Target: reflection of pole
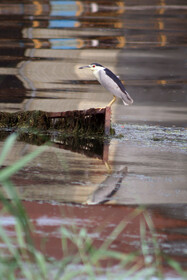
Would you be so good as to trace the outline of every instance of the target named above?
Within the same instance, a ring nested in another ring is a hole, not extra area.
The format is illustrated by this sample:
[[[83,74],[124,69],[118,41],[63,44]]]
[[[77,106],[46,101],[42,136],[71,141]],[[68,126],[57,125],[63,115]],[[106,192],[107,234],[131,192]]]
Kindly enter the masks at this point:
[[[160,44],[161,47],[164,47],[165,46],[167,42],[167,38],[166,35],[161,33],[158,38],[158,40]],[[160,0],[160,4],[161,8],[159,10],[159,14],[162,15],[165,13],[165,0]],[[162,18],[159,18],[158,23],[158,29],[161,31],[165,30],[164,29],[164,22],[160,19]]]
[[[162,15],[164,14],[165,10],[165,4],[166,6],[165,1],[166,0],[160,0],[160,4],[161,8],[159,10],[159,14]]]
[[[103,160],[104,162],[108,162],[109,152],[109,142],[107,139],[105,143],[104,141],[103,154]]]
[[[107,172],[110,173],[112,172],[112,169],[108,161],[109,157],[109,144],[110,144],[109,140],[107,140],[104,142],[103,149],[103,158],[102,158],[105,165],[107,169]]]

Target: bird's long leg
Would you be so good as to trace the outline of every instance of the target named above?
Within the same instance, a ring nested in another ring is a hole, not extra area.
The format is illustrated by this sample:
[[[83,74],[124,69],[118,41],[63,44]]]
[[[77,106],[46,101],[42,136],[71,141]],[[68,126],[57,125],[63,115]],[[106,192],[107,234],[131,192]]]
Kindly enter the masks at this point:
[[[108,103],[107,107],[111,107],[111,106],[116,100],[116,96],[113,96],[113,98],[109,104]]]

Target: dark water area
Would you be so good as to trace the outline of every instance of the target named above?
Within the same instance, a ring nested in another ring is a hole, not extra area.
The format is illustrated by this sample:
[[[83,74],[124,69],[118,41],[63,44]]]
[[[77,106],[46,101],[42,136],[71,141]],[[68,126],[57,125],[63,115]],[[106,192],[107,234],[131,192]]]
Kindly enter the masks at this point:
[[[47,141],[51,142],[46,151],[13,176],[12,180],[17,189],[32,220],[37,225],[36,238],[38,245],[42,236],[48,235],[45,254],[58,258],[62,255],[58,249],[60,240],[57,229],[61,225],[74,223],[79,229],[84,225],[98,246],[110,233],[123,218],[137,206],[144,205],[153,219],[162,251],[177,260],[186,270],[187,256],[187,235],[186,231],[187,221],[187,178],[186,174],[187,166],[186,98],[187,80],[186,76],[187,16],[187,4],[185,0],[99,1],[46,1],[14,1],[0,0],[0,112],[15,112],[21,110],[41,110],[51,112],[86,109],[93,107],[105,107],[112,98],[111,94],[98,84],[91,72],[77,69],[81,66],[96,62],[110,68],[123,82],[134,101],[133,106],[124,106],[119,99],[112,107],[112,125],[116,132],[116,136],[104,141],[92,138],[71,138],[64,140],[59,130],[51,133],[21,131],[18,140],[2,166],[9,166]],[[130,227],[118,238],[114,247],[126,253],[134,252],[140,245],[140,218],[130,223]],[[13,131],[8,128],[0,131],[0,152],[8,134]],[[172,279],[177,275],[171,268],[165,267],[166,275]],[[99,234],[99,230],[94,232],[106,219],[108,222],[103,233]],[[6,225],[9,220],[1,215],[1,223]],[[10,232],[12,223],[10,219]]]

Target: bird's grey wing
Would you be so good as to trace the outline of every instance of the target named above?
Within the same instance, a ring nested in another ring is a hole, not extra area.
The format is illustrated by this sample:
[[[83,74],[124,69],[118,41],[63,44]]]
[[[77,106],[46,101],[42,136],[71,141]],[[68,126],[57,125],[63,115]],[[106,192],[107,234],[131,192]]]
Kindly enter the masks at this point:
[[[124,86],[117,76],[113,75],[115,74],[107,68],[105,68],[104,71],[99,71],[99,79],[101,84],[109,91],[114,95],[122,99],[125,105],[132,104],[133,102],[132,98],[129,95]]]

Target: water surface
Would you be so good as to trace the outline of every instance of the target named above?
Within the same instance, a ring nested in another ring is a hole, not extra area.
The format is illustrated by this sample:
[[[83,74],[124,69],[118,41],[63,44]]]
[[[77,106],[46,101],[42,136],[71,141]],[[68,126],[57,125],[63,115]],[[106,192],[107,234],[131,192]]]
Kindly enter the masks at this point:
[[[187,247],[185,227],[186,223],[187,182],[186,171],[187,166],[186,153],[186,49],[186,18],[187,8],[185,0],[159,1],[102,1],[5,1],[0,2],[0,111],[14,112],[18,110],[29,110],[62,111],[106,106],[113,97],[101,87],[90,72],[78,68],[93,62],[98,62],[113,70],[123,81],[134,102],[133,106],[125,107],[119,99],[112,107],[112,122],[117,136],[103,142],[88,139],[63,141],[58,131],[48,136],[52,143],[42,155],[30,163],[22,170],[13,176],[12,180],[17,188],[22,199],[31,201],[25,203],[28,213],[37,206],[37,223],[42,225],[45,233],[47,224],[53,232],[53,225],[63,224],[67,217],[52,215],[59,207],[69,207],[79,212],[79,226],[85,225],[84,214],[93,228],[96,217],[91,215],[95,210],[102,214],[102,218],[114,215],[114,219],[108,226],[117,224],[124,214],[135,206],[142,204],[153,214],[153,219],[159,234],[165,224],[162,247],[169,255],[177,257],[181,264],[185,264]],[[36,149],[39,144],[45,142],[38,136],[27,135],[20,137],[3,166],[10,165],[24,155]],[[128,238],[132,238],[132,243],[138,245],[138,232],[139,224],[131,231],[124,233],[125,243],[129,243]],[[58,246],[52,249],[50,244],[46,249],[49,254],[59,258]],[[3,145],[5,132],[1,131],[0,149]],[[128,253],[137,247],[129,245]],[[66,222],[72,224],[72,219],[76,219],[73,213],[71,219]],[[75,202],[76,206],[65,206]],[[80,204],[95,204],[86,206],[80,206]],[[110,232],[106,226],[106,236]],[[54,231],[55,238],[60,242],[57,235]],[[55,242],[51,234],[51,242]],[[38,201],[43,203],[40,208]]]

